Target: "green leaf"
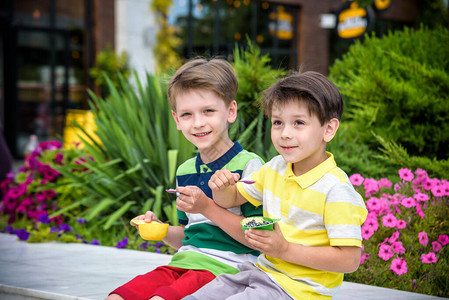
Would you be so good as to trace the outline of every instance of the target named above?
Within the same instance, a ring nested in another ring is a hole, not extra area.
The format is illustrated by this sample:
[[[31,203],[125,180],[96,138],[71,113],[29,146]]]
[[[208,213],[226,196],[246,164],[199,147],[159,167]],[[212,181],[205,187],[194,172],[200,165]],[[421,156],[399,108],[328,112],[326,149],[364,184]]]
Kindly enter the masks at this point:
[[[118,219],[124,215],[128,210],[135,202],[136,201],[128,201],[119,209],[108,217],[106,222],[103,226],[104,231],[105,230],[109,229],[112,224]]]

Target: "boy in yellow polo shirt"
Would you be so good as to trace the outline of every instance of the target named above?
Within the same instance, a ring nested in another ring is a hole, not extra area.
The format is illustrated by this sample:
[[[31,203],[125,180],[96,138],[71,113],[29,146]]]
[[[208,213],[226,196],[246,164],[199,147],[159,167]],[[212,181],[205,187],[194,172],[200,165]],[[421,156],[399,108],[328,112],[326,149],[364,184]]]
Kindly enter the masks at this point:
[[[274,231],[251,229],[245,232],[247,243],[261,252],[257,264],[245,263],[237,275],[221,275],[198,291],[183,299],[219,299],[249,299],[330,299],[342,284],[343,274],[357,270],[360,262],[362,241],[361,226],[367,215],[363,199],[354,189],[344,171],[338,168],[332,154],[326,151],[326,146],[336,134],[343,110],[342,98],[336,86],[324,76],[316,72],[292,73],[280,80],[265,91],[262,103],[265,112],[272,122],[271,135],[272,141],[279,154],[248,178],[257,182],[252,185],[238,183],[239,175],[224,169],[217,171],[209,181],[215,202],[226,208],[236,206],[248,201],[255,205],[263,205],[263,216],[282,219],[275,225]]]

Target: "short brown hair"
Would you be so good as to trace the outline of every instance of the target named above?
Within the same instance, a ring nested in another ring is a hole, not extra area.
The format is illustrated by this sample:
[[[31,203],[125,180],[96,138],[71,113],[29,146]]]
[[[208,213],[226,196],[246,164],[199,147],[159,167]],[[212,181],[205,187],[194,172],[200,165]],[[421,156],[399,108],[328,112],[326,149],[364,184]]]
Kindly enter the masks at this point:
[[[320,121],[321,125],[333,118],[340,120],[343,112],[343,103],[341,95],[338,89],[330,80],[320,73],[312,71],[308,71],[303,73],[298,72],[294,72],[287,76],[279,80],[266,90],[264,92],[261,104],[267,116],[271,117],[273,106],[277,104],[285,104],[292,100],[303,101],[307,104],[309,111],[317,116]]]
[[[201,58],[197,58],[187,62],[178,69],[169,81],[167,93],[168,101],[173,111],[176,111],[176,97],[180,94],[193,89],[205,89],[216,93],[219,97],[223,99],[226,105],[229,105],[235,98],[238,88],[238,81],[234,70],[230,63],[223,59],[217,58],[209,60]]]

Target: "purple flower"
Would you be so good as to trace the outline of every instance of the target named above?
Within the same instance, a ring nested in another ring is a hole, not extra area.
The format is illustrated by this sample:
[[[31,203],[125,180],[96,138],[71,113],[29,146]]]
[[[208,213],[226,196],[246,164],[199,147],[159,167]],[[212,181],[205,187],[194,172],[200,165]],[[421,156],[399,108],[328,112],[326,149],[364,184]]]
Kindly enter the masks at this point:
[[[16,230],[11,226],[6,226],[3,230],[3,232],[11,234],[16,234]]]
[[[88,221],[82,218],[78,218],[80,219],[77,219],[77,223],[82,224],[86,224],[87,222]]]
[[[94,245],[100,245],[100,242],[98,240],[94,239],[93,238],[91,244]]]
[[[118,242],[115,247],[118,248],[126,248],[126,247],[128,243],[128,239],[126,236],[122,241]]]
[[[53,225],[50,229],[50,233],[58,233],[59,232],[59,228],[57,227],[53,227]]]
[[[61,224],[59,227],[59,231],[67,232],[72,231],[72,229],[68,224],[64,223],[65,224]]]
[[[30,233],[24,229],[18,229],[16,232],[17,237],[21,240],[25,241],[29,239]]]
[[[51,221],[47,214],[41,214],[40,216],[39,214],[38,221],[39,222],[45,224],[51,223],[49,222]]]
[[[148,241],[144,242],[139,245],[140,248],[146,250],[148,247]]]
[[[154,245],[156,248],[160,248],[166,245],[164,243],[159,241],[160,242],[158,242]]]
[[[6,178],[9,179],[14,180],[15,176],[15,175],[14,171],[10,171],[10,172],[6,174]]]

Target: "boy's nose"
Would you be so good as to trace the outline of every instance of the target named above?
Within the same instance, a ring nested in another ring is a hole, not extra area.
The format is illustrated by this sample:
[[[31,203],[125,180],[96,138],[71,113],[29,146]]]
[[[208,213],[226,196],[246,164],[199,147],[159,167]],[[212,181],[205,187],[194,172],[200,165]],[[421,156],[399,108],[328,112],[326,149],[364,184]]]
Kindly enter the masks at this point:
[[[195,116],[194,119],[194,126],[196,127],[200,127],[204,126],[205,122],[204,123],[204,118],[201,116]]]
[[[290,127],[289,126],[285,126],[282,131],[281,134],[281,138],[287,139],[292,137],[292,132]]]

